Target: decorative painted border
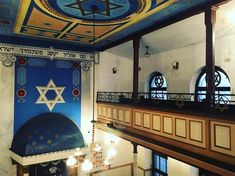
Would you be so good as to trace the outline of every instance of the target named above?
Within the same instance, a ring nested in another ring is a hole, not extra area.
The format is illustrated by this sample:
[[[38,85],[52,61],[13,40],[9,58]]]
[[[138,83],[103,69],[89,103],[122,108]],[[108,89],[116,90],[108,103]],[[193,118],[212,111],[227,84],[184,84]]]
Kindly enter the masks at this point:
[[[142,112],[138,111],[134,111],[134,126],[141,127],[142,127],[143,123],[143,119],[142,116],[143,116]],[[140,116],[141,120],[140,118],[141,124],[140,125],[136,124],[136,113],[140,113],[142,115]]]
[[[107,118],[110,119],[112,118],[112,107],[108,106],[105,108],[107,108],[106,113]],[[110,109],[110,117],[109,115],[108,111],[109,112]]]
[[[203,132],[204,134],[203,127],[203,122],[199,121],[191,120],[189,120],[189,138],[190,140],[202,143],[203,144]],[[202,140],[198,140],[194,139],[191,138],[191,123],[190,122],[194,122],[202,124],[201,125],[201,138]]]
[[[162,128],[162,118],[160,114],[152,114],[152,130],[154,131],[161,132]],[[159,116],[160,120],[160,130],[158,130],[153,127],[154,125],[153,126],[154,122],[154,116]]]
[[[57,160],[65,159],[69,158],[69,156],[73,155],[76,151],[76,149],[70,149],[72,150],[67,150],[55,152],[48,153],[35,155],[32,156],[22,157],[15,153],[11,151],[10,150],[11,154],[10,154],[12,159],[23,166],[32,165],[47,162]]]
[[[126,123],[123,121],[113,120],[113,121],[122,126],[127,126],[132,128],[138,130],[149,133],[151,135],[156,135],[174,140],[185,143],[189,145],[200,147],[204,149],[208,147],[209,143],[206,139],[207,139],[206,132],[206,120],[199,118],[197,121],[197,117],[193,116],[194,117],[190,116],[189,117],[182,115],[178,114],[174,115],[175,114],[169,113],[163,112],[163,113],[156,111],[143,109],[127,108],[120,106],[113,105],[109,107],[116,108],[126,110],[130,110],[132,114],[132,118],[130,123]],[[198,140],[190,139],[190,137],[189,128],[191,131],[192,127],[192,124],[190,128],[189,127],[189,122],[194,122],[199,123],[201,130],[200,141]],[[182,119],[186,122],[185,129],[185,137],[177,135],[176,132],[176,122],[174,122],[178,119]],[[163,121],[163,117],[168,118],[170,118],[172,125],[172,129],[171,133],[166,132],[166,127],[164,133],[163,130],[164,123]],[[144,121],[143,114],[145,113],[149,114],[152,116],[150,117],[151,123],[150,128],[147,128],[143,126]],[[160,129],[157,130],[152,127],[154,127],[153,122],[154,116],[155,114],[156,118],[160,118]],[[139,120],[140,124],[136,123],[136,114],[138,114],[138,112],[140,116]],[[99,117],[101,122],[102,122],[102,117]],[[106,104],[105,104],[104,106],[110,106]]]
[[[129,125],[131,124],[131,111],[129,110],[124,110],[124,122]],[[129,121],[126,121],[126,112],[130,113],[129,114]]]
[[[219,148],[231,151],[232,146],[231,141],[232,143],[231,127],[232,126],[228,126],[214,123],[213,127],[214,125],[214,146]],[[230,143],[229,148],[224,147],[216,145],[216,126],[225,127],[229,129],[229,141],[230,139],[229,145]]]
[[[118,121],[118,114],[116,113],[118,113],[118,109],[113,107],[112,110],[112,120],[114,121]],[[114,113],[116,117],[114,120],[113,116],[114,117]],[[115,110],[116,112],[114,112]]]
[[[173,122],[173,117],[167,116],[163,116],[163,129],[163,133],[173,135],[173,130],[174,132],[173,127],[174,127]],[[171,119],[172,127],[172,132],[171,133],[165,132],[165,127],[164,129],[165,124],[164,123],[165,123],[164,118],[170,118]]]
[[[151,113],[143,112],[143,128],[151,130],[151,122],[152,122],[151,117],[152,119]],[[149,122],[150,124],[149,125],[150,127],[146,127],[144,124],[144,115],[147,114],[148,114],[150,119]]]
[[[187,120],[182,118],[176,117],[175,120],[175,136],[180,137],[186,139],[187,139]],[[177,135],[177,120],[183,120],[185,123],[185,136],[183,136]]]
[[[118,108],[118,121],[123,123],[124,121],[125,123],[125,113],[124,109]],[[120,119],[120,115],[119,117],[120,113],[119,114],[120,110],[122,113],[121,114],[123,115],[121,121]]]
[[[5,55],[11,55],[27,57],[35,57],[51,59],[71,60],[75,60],[76,61],[78,60],[85,61],[83,60],[88,61],[95,62],[95,56],[91,53],[86,53],[78,52],[67,50],[62,50],[54,49],[53,47],[47,48],[37,47],[18,45],[8,44],[4,43],[0,43],[0,54]]]

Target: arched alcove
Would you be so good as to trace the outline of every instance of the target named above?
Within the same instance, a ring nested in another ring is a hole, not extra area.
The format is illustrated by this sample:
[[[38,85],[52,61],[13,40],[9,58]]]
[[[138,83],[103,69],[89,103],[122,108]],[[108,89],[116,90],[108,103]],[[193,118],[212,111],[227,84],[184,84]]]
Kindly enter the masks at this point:
[[[78,126],[72,121],[68,118],[60,114],[52,113],[46,113],[48,114],[43,114],[35,117],[30,120],[23,125],[16,133],[13,139],[12,144],[10,150],[16,154],[22,157],[35,155],[54,152],[61,151],[78,148],[79,147],[84,147],[84,141],[83,136]]]

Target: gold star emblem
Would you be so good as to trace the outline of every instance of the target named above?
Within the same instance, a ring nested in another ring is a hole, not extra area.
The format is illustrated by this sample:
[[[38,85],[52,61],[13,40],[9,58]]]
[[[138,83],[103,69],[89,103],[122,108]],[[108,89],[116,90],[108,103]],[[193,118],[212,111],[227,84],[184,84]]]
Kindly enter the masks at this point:
[[[36,86],[37,89],[40,95],[36,102],[36,104],[46,104],[49,110],[52,111],[52,110],[57,103],[65,103],[64,98],[63,100],[62,94],[65,88],[66,87],[56,87],[56,86],[53,80],[51,78],[50,80],[47,85],[48,86]],[[52,90],[56,93],[56,97],[52,100],[48,100],[48,98],[46,96],[47,91],[50,91],[48,90]]]

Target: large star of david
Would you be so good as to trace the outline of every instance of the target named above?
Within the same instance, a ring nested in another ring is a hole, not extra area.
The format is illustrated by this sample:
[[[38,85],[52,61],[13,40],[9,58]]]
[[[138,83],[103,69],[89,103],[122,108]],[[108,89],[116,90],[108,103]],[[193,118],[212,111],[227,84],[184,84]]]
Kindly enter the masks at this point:
[[[121,5],[109,2],[109,0],[75,0],[78,2],[69,4],[65,5],[70,8],[79,9],[82,15],[85,16],[90,15],[94,13],[92,9],[92,6],[97,6],[98,10],[94,12],[97,14],[108,16],[110,16],[110,11],[118,8],[122,8],[124,6],[121,6]]]
[[[65,103],[64,98],[63,100],[62,94],[65,88],[66,87],[56,87],[56,86],[53,80],[51,78],[50,80],[47,85],[48,86],[36,86],[37,89],[40,95],[36,102],[36,104],[46,104],[49,110],[52,111],[52,110],[57,103]],[[53,90],[56,94],[55,98],[53,100],[49,100],[46,95],[47,92],[51,90]]]

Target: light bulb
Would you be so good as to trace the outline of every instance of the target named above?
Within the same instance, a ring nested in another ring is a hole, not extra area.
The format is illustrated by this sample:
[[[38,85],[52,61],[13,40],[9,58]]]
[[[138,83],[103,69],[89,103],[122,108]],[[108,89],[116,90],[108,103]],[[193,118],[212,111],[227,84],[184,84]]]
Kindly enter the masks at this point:
[[[100,144],[95,144],[94,151],[96,152],[100,152],[102,149]]]
[[[110,160],[107,158],[105,158],[104,163],[106,166],[110,166],[111,164]]]
[[[75,157],[74,156],[70,156],[67,160],[66,162],[67,166],[72,167],[70,166],[75,166],[73,165],[77,164],[77,161]]]
[[[75,153],[73,154],[76,156],[81,156],[83,152],[82,151],[80,148],[77,148]]]
[[[93,164],[87,159],[83,162],[82,166],[82,170],[86,172],[90,172],[93,167]]]
[[[116,156],[117,155],[117,151],[112,147],[108,149],[107,154],[107,158],[110,159]]]

